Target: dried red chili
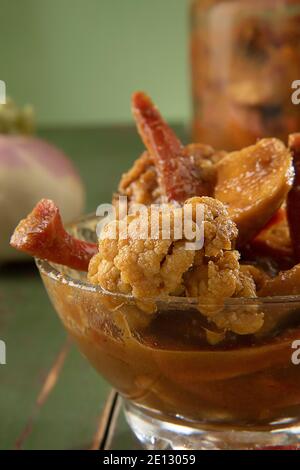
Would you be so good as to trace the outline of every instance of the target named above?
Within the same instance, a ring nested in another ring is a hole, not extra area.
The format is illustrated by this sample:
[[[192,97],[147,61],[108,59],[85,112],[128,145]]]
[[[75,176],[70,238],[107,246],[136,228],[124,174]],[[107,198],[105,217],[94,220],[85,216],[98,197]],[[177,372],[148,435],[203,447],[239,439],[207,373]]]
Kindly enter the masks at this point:
[[[198,169],[194,162],[193,156],[186,154],[184,147],[174,132],[163,119],[158,110],[148,96],[142,92],[138,92],[133,95],[132,102],[132,109],[139,133],[144,143],[151,155],[153,159],[158,172],[159,182],[166,197],[170,201],[183,202],[190,197],[195,196],[207,195],[207,190],[201,180]]]
[[[67,266],[71,268],[87,272],[90,259],[98,250],[97,244],[86,242],[75,238],[65,231],[59,211],[59,210],[51,200],[42,199],[25,219],[21,221],[15,230],[10,242],[12,247],[36,257]]]

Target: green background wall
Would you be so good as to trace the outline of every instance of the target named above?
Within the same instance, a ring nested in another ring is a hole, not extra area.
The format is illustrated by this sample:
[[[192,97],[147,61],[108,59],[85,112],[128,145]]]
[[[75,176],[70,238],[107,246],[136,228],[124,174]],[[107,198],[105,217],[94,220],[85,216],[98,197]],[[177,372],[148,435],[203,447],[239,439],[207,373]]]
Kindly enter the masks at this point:
[[[150,93],[168,118],[174,121],[185,120],[189,117],[189,81],[187,36],[188,26],[188,0],[0,0],[1,23],[0,34],[0,79],[5,80],[8,94],[12,96],[20,103],[30,102],[35,105],[40,123],[45,125],[68,124],[104,124],[128,122],[131,118],[129,104],[132,91],[142,88]]]

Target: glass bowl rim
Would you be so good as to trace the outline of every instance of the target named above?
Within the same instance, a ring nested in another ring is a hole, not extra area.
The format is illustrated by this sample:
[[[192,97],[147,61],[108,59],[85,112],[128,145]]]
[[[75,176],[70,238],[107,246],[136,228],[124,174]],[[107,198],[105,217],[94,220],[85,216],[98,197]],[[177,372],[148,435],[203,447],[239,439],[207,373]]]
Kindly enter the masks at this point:
[[[136,300],[133,295],[111,292],[106,290],[99,286],[76,279],[62,272],[48,261],[35,258],[36,264],[41,274],[42,274],[54,281],[62,284],[66,284],[73,288],[77,288],[86,292],[90,292],[94,294],[101,294],[122,300],[132,301]],[[287,304],[300,302],[300,295],[290,295],[286,296],[253,297],[230,298],[225,300],[224,307],[234,307],[249,305],[262,305],[260,304],[269,305],[283,303]],[[202,305],[198,298],[192,297],[164,296],[165,297],[150,299],[142,299],[145,300],[150,300],[156,302],[172,303],[184,305]]]
[[[41,273],[54,281],[62,284],[66,284],[74,288],[78,288],[87,292],[104,295],[125,301],[135,301],[134,295],[111,292],[106,290],[99,286],[76,279],[62,272],[52,264],[46,260],[35,258],[35,261],[40,273]],[[300,295],[288,295],[284,296],[250,297],[229,298],[225,300],[224,307],[234,307],[249,305],[273,305],[285,303],[288,304],[300,302]],[[150,302],[186,305],[206,305],[205,303],[201,303],[197,297],[164,296],[160,298],[142,299]],[[66,225],[66,229],[88,221],[97,218],[96,213],[90,213],[79,217]]]

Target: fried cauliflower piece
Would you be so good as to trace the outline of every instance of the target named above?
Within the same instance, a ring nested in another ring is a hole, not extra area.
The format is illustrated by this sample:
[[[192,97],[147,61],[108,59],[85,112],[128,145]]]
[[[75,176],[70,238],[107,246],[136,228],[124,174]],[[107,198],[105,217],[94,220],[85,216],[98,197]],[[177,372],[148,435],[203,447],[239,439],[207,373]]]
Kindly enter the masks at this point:
[[[118,190],[121,195],[127,196],[129,200],[136,203],[148,205],[161,201],[161,192],[157,180],[157,172],[154,166],[153,160],[148,152],[144,152],[140,158],[135,161],[132,168],[126,173],[124,173],[121,179]]]
[[[223,250],[231,250],[238,235],[238,231],[236,225],[228,216],[227,210],[221,202],[215,199],[208,197],[195,197],[186,201],[185,205],[191,205],[193,209],[193,218],[195,221],[197,206],[202,205],[204,209],[204,253],[206,257],[217,257],[223,254]]]
[[[167,215],[163,212],[159,212],[160,225],[154,239],[150,239],[148,229],[144,239],[139,239],[146,226],[151,230],[151,210],[149,209],[146,214],[131,215],[119,221],[112,222],[105,228],[99,243],[99,252],[91,261],[88,276],[91,283],[96,284],[109,291],[132,294],[139,302],[143,309],[153,311],[155,305],[153,299],[175,293],[182,292],[182,276],[193,264],[195,252],[191,250],[185,250],[185,240],[175,240],[173,228],[168,239],[163,239],[162,232],[162,219]],[[174,219],[182,217],[183,210],[179,208],[171,212]],[[116,234],[116,239],[110,239],[113,230]]]
[[[196,259],[193,268],[187,273],[185,281],[187,295],[199,298],[199,310],[221,330],[229,330],[239,334],[249,334],[254,333],[262,327],[263,323],[263,314],[257,311],[257,306],[224,308],[224,303],[228,298],[237,297],[256,297],[256,288],[255,283],[249,271],[240,269],[239,258],[239,253],[234,250],[230,251],[226,251],[218,258],[207,262],[202,258],[200,253],[196,255]]]
[[[238,252],[232,249],[237,235],[236,225],[228,218],[227,209],[217,200],[207,197],[188,199],[183,207],[169,205],[167,208],[148,208],[144,211],[110,223],[104,228],[99,241],[99,253],[94,256],[90,263],[88,277],[90,282],[110,291],[133,295],[141,308],[149,312],[155,311],[155,299],[173,295],[185,295],[199,298],[199,310],[213,322],[220,330],[230,330],[240,334],[247,334],[257,331],[261,326],[263,321],[262,316],[255,311],[246,309],[232,311],[223,309],[225,300],[231,297],[256,297],[256,290],[254,281],[249,271],[241,271]],[[178,226],[184,227],[187,206],[190,206],[194,239],[185,239],[185,229],[178,233]],[[203,227],[204,239],[200,249],[195,245],[189,246],[195,240],[200,226]],[[169,235],[166,237],[164,222],[171,220]],[[202,217],[199,224],[197,208],[202,207]],[[154,219],[158,223],[154,231]],[[156,210],[156,218],[152,217]]]
[[[199,310],[212,321],[222,330],[229,330],[239,334],[249,334],[254,333],[262,327],[264,315],[258,312],[256,306],[252,306],[241,308],[224,309],[225,300],[232,297],[243,297],[252,298],[256,297],[256,285],[250,268],[240,266],[239,261],[240,256],[238,252],[232,249],[238,234],[236,226],[228,216],[227,210],[223,204],[215,199],[205,197],[201,198],[193,198],[185,202],[193,205],[194,211],[198,204],[203,204],[205,209],[204,238],[205,242],[203,250],[196,252],[193,266],[185,276],[186,295],[199,298]]]

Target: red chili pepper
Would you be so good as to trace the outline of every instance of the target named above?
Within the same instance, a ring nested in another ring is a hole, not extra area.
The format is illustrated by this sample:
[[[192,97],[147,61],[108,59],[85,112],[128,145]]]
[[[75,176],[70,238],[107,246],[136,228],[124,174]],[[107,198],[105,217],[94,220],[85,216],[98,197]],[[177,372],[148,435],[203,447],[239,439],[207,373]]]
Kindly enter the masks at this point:
[[[293,186],[288,195],[287,202],[287,212],[290,234],[292,241],[293,249],[296,263],[300,263],[300,133],[296,133],[289,136],[289,148],[291,149],[293,156],[293,161],[295,172],[295,177]]]
[[[182,144],[174,132],[163,119],[158,110],[148,96],[142,92],[138,92],[133,95],[132,102],[132,109],[139,133],[146,147],[154,160],[158,172],[159,182],[166,196],[169,201],[173,200],[178,202],[182,202],[193,196],[207,195],[204,186],[199,176],[199,172],[191,156],[186,155]]]
[[[76,239],[65,231],[59,211],[59,210],[51,200],[42,199],[25,219],[20,222],[11,238],[10,245],[17,249],[38,258],[47,260],[51,262],[61,264],[76,270],[87,271],[90,259],[98,252],[98,248],[97,244],[91,243]]]

